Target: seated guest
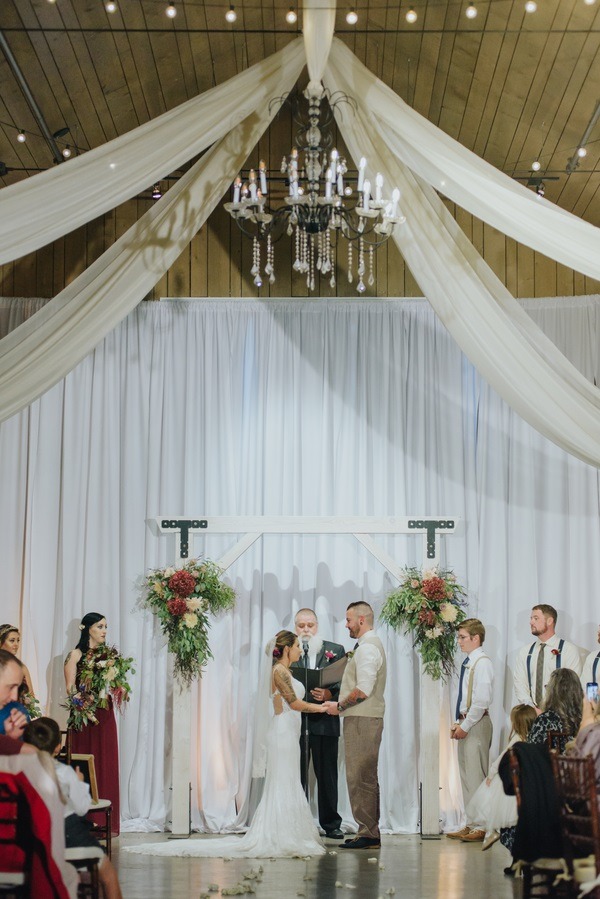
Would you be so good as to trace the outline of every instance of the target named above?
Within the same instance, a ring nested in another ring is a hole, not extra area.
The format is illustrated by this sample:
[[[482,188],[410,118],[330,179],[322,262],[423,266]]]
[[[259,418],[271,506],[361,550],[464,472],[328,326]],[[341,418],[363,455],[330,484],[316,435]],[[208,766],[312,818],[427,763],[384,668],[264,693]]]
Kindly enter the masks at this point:
[[[41,717],[28,724],[24,732],[24,741],[41,751],[49,753],[54,759],[55,771],[64,803],[65,844],[67,849],[91,847],[101,849],[100,845],[90,833],[90,827],[85,817],[91,806],[89,786],[84,782],[83,775],[78,768],[73,769],[69,766],[61,763],[55,758],[61,748],[61,735],[59,725],[51,718]],[[123,899],[116,871],[109,858],[105,854],[98,869],[105,899]]]
[[[583,705],[583,713],[581,721],[581,725],[574,744],[570,744],[567,748],[567,754],[582,758],[591,755],[594,760],[598,801],[600,807],[600,705],[584,698]]]
[[[23,679],[22,665],[11,653],[0,649],[0,714],[9,704],[18,705],[17,698],[20,685]],[[12,755],[24,752],[36,752],[33,747],[25,747],[22,741],[22,735],[28,719],[24,713],[13,707],[5,717],[3,723],[3,733],[0,733],[0,755]]]
[[[565,734],[560,747],[563,752],[566,744],[578,731],[582,715],[583,693],[578,675],[572,669],[558,668],[551,673],[542,705],[543,710],[531,726],[526,744],[538,744],[541,754],[523,750],[526,766],[531,762],[532,770],[524,774],[524,779],[534,780],[543,790],[550,771],[550,791],[544,802],[551,804],[543,815],[540,807],[532,801],[520,815],[517,827],[501,828],[500,842],[512,853],[514,859],[532,860],[523,854],[522,843],[533,846],[537,837],[531,838],[532,827],[547,828],[553,842],[554,829],[557,825],[555,820],[550,824],[550,816],[558,807],[554,792],[548,749],[547,736],[549,732],[561,732]],[[507,754],[502,759],[499,771],[505,785],[505,792],[510,778]],[[543,854],[550,855],[549,850],[542,854],[538,847],[538,857]],[[509,875],[512,871],[512,865],[504,871]],[[515,841],[518,829],[519,840]],[[547,764],[542,757],[547,757]]]

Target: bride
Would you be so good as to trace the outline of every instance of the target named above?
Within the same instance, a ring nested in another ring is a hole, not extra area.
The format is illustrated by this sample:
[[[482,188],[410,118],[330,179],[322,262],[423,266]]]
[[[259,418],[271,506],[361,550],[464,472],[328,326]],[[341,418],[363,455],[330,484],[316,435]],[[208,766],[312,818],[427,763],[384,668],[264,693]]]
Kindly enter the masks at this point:
[[[250,827],[243,837],[231,836],[218,839],[193,839],[159,843],[147,843],[128,847],[125,851],[145,854],[193,857],[291,857],[324,854],[325,850],[300,783],[300,745],[301,713],[322,713],[325,706],[303,701],[304,688],[289,672],[290,664],[300,659],[301,651],[297,635],[284,629],[266,646],[266,663],[262,667],[258,696],[257,723],[254,744],[253,777],[265,777],[264,790]]]

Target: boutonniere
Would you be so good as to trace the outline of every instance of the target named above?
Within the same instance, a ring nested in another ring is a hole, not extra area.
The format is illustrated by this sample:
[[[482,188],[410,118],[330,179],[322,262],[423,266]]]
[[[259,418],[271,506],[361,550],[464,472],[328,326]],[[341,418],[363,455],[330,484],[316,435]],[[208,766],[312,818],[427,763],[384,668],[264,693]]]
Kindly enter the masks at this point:
[[[327,650],[326,652],[325,650],[325,657],[329,663],[331,660],[335,658],[335,654],[331,651]]]
[[[552,655],[557,656],[560,654],[558,649],[554,648],[556,649],[552,649],[551,652]]]
[[[346,658],[349,660],[353,657],[355,650],[351,650],[353,651],[348,651],[346,654]]]

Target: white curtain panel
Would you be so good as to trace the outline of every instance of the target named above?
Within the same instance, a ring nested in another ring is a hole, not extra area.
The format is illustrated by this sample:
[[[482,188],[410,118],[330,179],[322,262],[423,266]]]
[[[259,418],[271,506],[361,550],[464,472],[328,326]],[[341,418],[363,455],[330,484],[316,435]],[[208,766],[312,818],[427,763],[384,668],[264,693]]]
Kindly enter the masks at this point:
[[[42,701],[59,717],[63,698],[62,659],[77,640],[77,624],[84,611],[97,610],[107,614],[110,640],[137,659],[133,698],[120,723],[122,809],[126,828],[162,828],[167,818],[172,686],[164,644],[150,613],[139,609],[140,583],[145,571],[175,559],[175,537],[155,535],[145,522],[159,515],[457,515],[465,521],[459,534],[442,538],[442,557],[468,589],[469,612],[484,620],[496,674],[493,751],[506,734],[515,653],[529,638],[530,605],[543,600],[559,607],[559,633],[589,650],[594,642],[598,611],[600,509],[597,470],[570,456],[537,433],[504,403],[464,357],[428,304],[421,300],[278,301],[219,300],[143,303],[64,379],[25,410],[0,425],[0,563],[4,581],[4,619],[22,626],[23,653]],[[347,603],[364,597],[378,610],[393,584],[378,563],[350,536],[264,536],[227,573],[238,593],[237,610],[214,624],[211,641],[214,653],[193,705],[194,824],[208,830],[240,828],[249,804],[253,710],[260,657],[266,640],[304,605],[316,607],[324,636],[351,646],[342,623]],[[417,825],[418,743],[418,665],[409,639],[383,631],[390,667],[381,769],[383,826],[387,831],[414,832]],[[591,381],[597,374],[600,360],[600,297],[525,302],[526,311]],[[442,809],[448,827],[460,821],[460,797],[451,747],[444,743]],[[422,564],[421,538],[381,537],[386,550],[401,563]],[[0,328],[13,326],[36,308],[33,301],[5,300],[0,305]],[[194,537],[192,551],[218,560],[234,539]],[[457,683],[440,721],[444,738]],[[340,803],[349,821],[347,796]]]
[[[410,172],[377,137],[376,124],[365,110],[361,98],[356,113],[348,113],[344,105],[335,109],[337,121],[349,151],[356,163],[364,152],[374,171],[384,174],[388,192],[396,185],[401,189],[401,205],[407,221],[395,228],[394,239],[418,283],[442,321],[473,364],[510,406],[537,429],[563,448],[589,463],[600,465],[600,393],[564,356],[548,343],[548,353],[539,350],[529,336],[529,331],[536,328],[519,326],[522,315],[518,305],[474,248],[432,188]],[[325,83],[331,91],[339,89],[340,83],[329,76],[329,69]],[[514,317],[504,312],[509,304],[514,307]]]
[[[600,279],[600,229],[535,194],[464,147],[414,110],[361,63],[352,51],[338,39],[334,38],[326,70],[337,86],[360,104],[387,127],[385,139],[380,133],[377,138],[389,146],[389,133],[394,133],[393,151],[401,162],[443,194],[474,215],[525,245],[595,279]]]
[[[0,190],[0,265],[46,245],[134,196],[177,169],[225,135],[253,112],[268,108],[271,101],[293,86],[305,62],[303,41],[299,38],[283,49],[222,84],[109,142],[65,163]]]
[[[4,420],[28,404],[67,373],[113,328],[142,300],[177,258],[217,205],[276,112],[276,105],[267,105],[258,113],[252,114],[231,130],[227,136],[213,147],[134,225],[100,257],[35,316],[0,340],[0,420]],[[282,83],[282,70],[274,71],[268,80],[270,92],[292,87],[298,75],[297,67],[287,70],[288,83]],[[240,106],[244,105],[244,97],[239,96]]]
[[[330,50],[334,32],[336,9],[335,0],[304,0],[303,7],[303,30],[306,59],[309,77],[309,91],[321,93],[322,88],[321,83]]]

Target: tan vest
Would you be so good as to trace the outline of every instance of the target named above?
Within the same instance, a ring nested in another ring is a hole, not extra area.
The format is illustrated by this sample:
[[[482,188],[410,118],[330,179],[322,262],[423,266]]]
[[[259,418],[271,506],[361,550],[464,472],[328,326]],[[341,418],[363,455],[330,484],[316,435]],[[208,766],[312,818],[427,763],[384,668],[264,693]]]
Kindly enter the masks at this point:
[[[379,718],[384,716],[385,707],[384,694],[387,673],[385,652],[379,636],[372,632],[368,632],[361,640],[361,646],[365,643],[370,643],[377,647],[382,657],[382,664],[377,673],[376,679],[370,697],[362,702],[343,711],[343,717],[352,716],[361,716]],[[360,647],[349,660],[344,672],[340,690],[340,701],[354,690],[357,684],[357,673],[356,652],[360,652]]]

